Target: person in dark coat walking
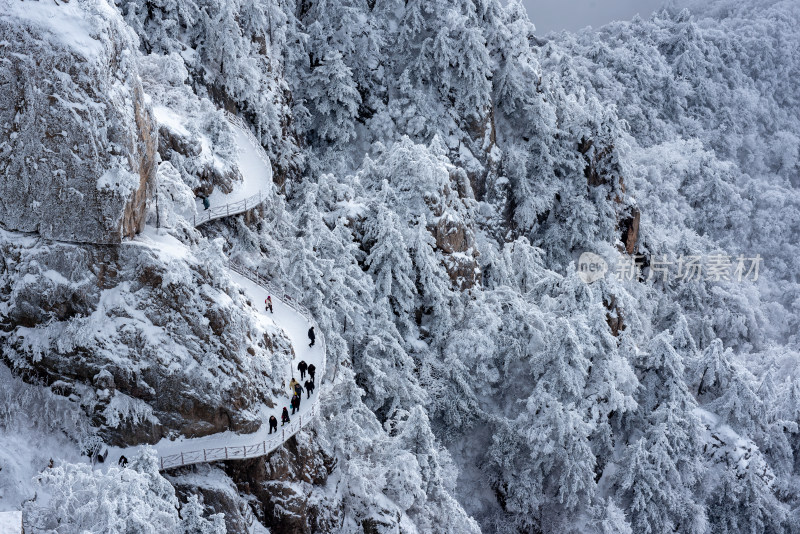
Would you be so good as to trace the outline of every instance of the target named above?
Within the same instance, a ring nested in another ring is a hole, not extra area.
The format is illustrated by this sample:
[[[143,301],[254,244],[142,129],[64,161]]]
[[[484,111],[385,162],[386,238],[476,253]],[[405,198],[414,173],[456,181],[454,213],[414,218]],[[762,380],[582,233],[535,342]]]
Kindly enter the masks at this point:
[[[310,342],[309,347],[313,346],[315,342],[315,333],[313,325],[308,331],[308,336],[310,340]]]
[[[295,394],[301,397],[303,391],[303,387],[301,386],[299,382],[297,382],[294,388]]]
[[[314,388],[314,384],[311,380],[307,380],[304,385],[307,393],[307,399],[311,397],[310,396],[313,392]]]
[[[123,455],[119,458],[118,463],[118,465],[124,468],[126,467],[128,463],[128,459]],[[52,466],[53,465],[49,466],[52,467]]]
[[[296,394],[292,397],[291,402],[292,410],[292,414],[293,416],[298,409],[299,411],[300,405],[300,397]]]
[[[290,419],[287,407],[284,407],[282,413],[282,422],[281,426],[286,425],[284,424],[290,423]]]
[[[297,368],[298,369],[300,373],[301,379],[302,381],[305,377],[305,376],[308,366],[304,360],[301,360],[298,365]]]
[[[202,198],[202,202],[204,207],[204,210],[208,210],[210,206],[210,202],[207,196],[203,196]]]
[[[307,370],[311,381],[315,383],[315,374],[316,368],[314,364],[312,364],[308,366]]]
[[[277,419],[273,414],[269,419],[269,434],[273,433],[273,428],[276,433],[278,424]]]

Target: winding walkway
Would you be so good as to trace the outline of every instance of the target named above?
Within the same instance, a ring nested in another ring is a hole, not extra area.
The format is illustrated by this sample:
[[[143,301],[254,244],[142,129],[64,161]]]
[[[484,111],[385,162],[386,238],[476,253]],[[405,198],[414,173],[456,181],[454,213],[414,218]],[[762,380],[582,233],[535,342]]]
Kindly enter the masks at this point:
[[[326,369],[326,344],[324,336],[308,310],[255,271],[233,260],[229,260],[230,276],[245,292],[251,301],[260,308],[268,295],[272,297],[274,313],[261,312],[263,321],[270,321],[282,328],[291,341],[295,354],[291,364],[293,374],[299,378],[296,366],[302,359],[316,367],[316,388],[310,398],[303,396],[300,411],[291,417],[291,423],[278,428],[278,433],[268,434],[268,417],[273,414],[280,422],[282,408],[289,405],[288,389],[286,399],[276,399],[275,407],[264,411],[264,422],[256,433],[238,434],[230,431],[197,438],[184,438],[176,440],[163,439],[153,446],[159,454],[159,466],[161,470],[208,462],[249,459],[266,455],[275,450],[313,420],[319,412],[320,388]],[[268,179],[268,186],[272,188],[272,172],[270,163],[261,146],[246,126],[236,117],[228,114],[228,119],[234,128],[239,146],[240,168],[244,184],[229,195],[215,195],[216,200],[223,198],[230,201],[199,212],[193,219],[195,228],[211,220],[242,213],[257,206],[272,196],[272,191],[254,185],[263,185]],[[123,453],[130,458],[139,447],[132,447],[124,449],[115,448],[109,451],[108,464],[115,465]],[[307,332],[311,326],[316,326],[316,344],[309,347]],[[285,378],[288,388],[289,376]],[[255,189],[259,192],[248,195]]]
[[[272,295],[275,323],[283,328],[290,340],[295,351],[295,356],[291,363],[294,375],[299,379],[296,364],[303,360],[316,366],[316,388],[309,399],[303,394],[300,412],[290,416],[292,423],[278,427],[278,432],[269,435],[266,421],[270,415],[275,415],[279,422],[283,406],[288,406],[288,398],[276,400],[276,405],[264,415],[265,422],[258,431],[251,434],[239,434],[229,431],[200,438],[184,439],[180,441],[162,441],[154,446],[159,452],[159,465],[162,470],[194,464],[223,460],[247,459],[265,455],[275,450],[310,422],[319,412],[319,389],[326,366],[326,345],[324,335],[319,331],[314,347],[309,347],[307,332],[309,327],[316,324],[308,311],[287,295],[280,296],[279,290],[253,270],[231,260],[229,266],[232,279],[241,287],[254,303],[263,303],[268,295]]]
[[[195,206],[196,210],[191,216],[193,225],[197,227],[209,221],[242,213],[258,206],[267,200],[274,192],[274,185],[272,179],[272,166],[266,154],[258,141],[243,121],[238,117],[226,112],[226,118],[231,125],[234,132],[235,141],[239,147],[239,159],[238,168],[244,180],[235,184],[233,189],[228,195],[216,189],[209,197],[210,206],[207,210],[203,208],[202,201],[198,199]]]

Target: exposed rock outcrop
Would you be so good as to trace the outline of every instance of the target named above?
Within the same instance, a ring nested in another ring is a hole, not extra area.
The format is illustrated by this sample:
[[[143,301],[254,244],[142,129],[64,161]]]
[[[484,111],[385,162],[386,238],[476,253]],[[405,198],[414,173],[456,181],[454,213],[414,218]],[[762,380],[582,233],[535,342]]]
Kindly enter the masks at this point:
[[[8,229],[38,233],[49,239],[103,244],[116,243],[141,231],[146,217],[146,204],[154,186],[157,161],[157,133],[151,111],[140,82],[136,62],[134,38],[116,13],[103,3],[81,2],[57,5],[51,3],[11,0],[0,19],[0,88],[0,198],[0,223]]]
[[[194,466],[178,469],[166,474],[182,502],[186,502],[191,495],[199,495],[205,508],[213,513],[223,513],[227,534],[250,534],[249,524],[253,514],[248,512],[249,505],[240,495],[234,483],[221,469],[222,464],[214,465],[200,464]]]
[[[640,215],[640,211],[637,207],[632,206],[628,215],[623,218],[619,223],[619,227],[621,232],[621,240],[624,250],[627,254],[632,255],[636,253],[639,233]]]
[[[212,246],[191,251],[168,237],[154,247],[142,240],[120,246],[47,243],[38,238],[18,236],[0,231],[0,255],[4,260],[0,276],[0,358],[20,374],[52,386],[59,395],[74,396],[111,444],[132,444],[155,441],[171,432],[198,436],[231,429],[246,432],[255,430],[262,422],[251,408],[281,393],[275,389],[279,370],[285,369],[291,358],[291,345],[280,329],[260,327],[250,304],[228,281],[222,255]]]
[[[471,288],[478,282],[480,273],[477,261],[477,253],[474,247],[474,234],[471,228],[462,221],[445,217],[441,217],[433,228],[433,232],[436,242],[436,246],[442,253],[444,259],[443,263],[452,282],[462,290]]]
[[[248,461],[228,462],[225,466],[226,471],[236,483],[241,492],[255,496],[261,505],[256,517],[275,534],[309,534],[319,532],[333,532],[342,526],[341,505],[318,498],[320,493],[312,491],[314,487],[325,483],[336,465],[334,459],[326,455],[314,442],[310,434],[301,432],[268,457]]]
[[[639,232],[640,212],[633,200],[626,192],[624,180],[621,174],[614,145],[609,143],[602,146],[596,145],[595,141],[584,137],[578,145],[578,149],[583,156],[586,163],[584,174],[590,187],[609,186],[608,200],[613,201],[617,217],[617,228],[620,234],[621,250],[628,254],[636,254]]]

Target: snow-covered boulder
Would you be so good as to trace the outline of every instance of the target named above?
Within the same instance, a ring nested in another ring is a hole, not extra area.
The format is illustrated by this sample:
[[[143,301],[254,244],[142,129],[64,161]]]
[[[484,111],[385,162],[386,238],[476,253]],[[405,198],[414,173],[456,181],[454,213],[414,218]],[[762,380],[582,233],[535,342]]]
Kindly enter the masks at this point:
[[[49,2],[11,0],[4,4],[0,18],[0,137],[0,223],[8,229],[38,233],[49,239],[95,243],[117,243],[141,230],[145,220],[147,196],[156,179],[157,131],[139,77],[136,61],[136,39],[114,9],[103,0],[89,0],[60,4]]]

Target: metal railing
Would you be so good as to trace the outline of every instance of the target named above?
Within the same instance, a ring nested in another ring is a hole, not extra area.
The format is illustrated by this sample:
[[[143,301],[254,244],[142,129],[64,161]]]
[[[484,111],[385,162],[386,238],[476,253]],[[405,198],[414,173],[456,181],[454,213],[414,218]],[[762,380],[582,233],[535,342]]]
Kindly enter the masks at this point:
[[[273,436],[248,445],[215,447],[184,451],[174,454],[160,456],[159,461],[160,470],[216,461],[241,460],[263,456],[275,450],[311,422],[319,412],[320,398],[318,394],[309,410],[297,416],[293,422],[280,428]],[[229,260],[228,269],[247,278],[284,301],[286,305],[313,325],[318,326],[309,310],[256,271],[233,260]],[[260,190],[259,193],[248,198],[221,206],[211,207],[203,212],[194,216],[193,223],[195,227],[211,220],[239,214],[258,206],[270,197]],[[230,123],[244,131],[264,163],[271,168],[271,164],[258,141],[244,122],[239,118],[226,112],[226,118]],[[320,373],[320,383],[325,373],[327,358],[327,348],[324,334],[317,328],[322,359]],[[257,521],[248,505],[244,513],[250,532]]]
[[[260,190],[257,194],[239,201],[219,206],[211,207],[197,214],[193,215],[193,226],[197,227],[206,222],[228,216],[239,214],[258,206],[268,199],[268,195]]]
[[[294,421],[287,425],[281,427],[273,437],[249,445],[206,448],[187,451],[160,457],[159,463],[160,470],[213,461],[240,460],[263,456],[273,451],[294,435],[311,421],[319,412],[320,395],[317,395],[308,411],[303,414],[299,414]],[[280,296],[281,292],[276,286],[253,269],[247,267],[233,260],[229,260],[229,269],[247,278],[271,293]],[[282,299],[287,306],[302,316],[311,324],[317,326],[309,310],[284,293]],[[327,358],[327,349],[324,335],[320,330],[318,336],[322,357],[320,372],[320,383],[325,373]]]
[[[325,336],[310,311],[303,305],[296,300],[254,269],[246,266],[234,260],[228,259],[228,268],[232,271],[240,274],[279,298],[281,298],[288,307],[305,318],[308,322],[314,326],[317,333],[317,338],[322,354],[322,360],[320,373],[320,377],[324,376],[327,363],[327,348]]]
[[[164,470],[201,463],[205,463],[217,461],[242,460],[256,458],[272,452],[293,436],[311,421],[319,412],[319,395],[313,402],[310,410],[304,414],[300,414],[293,422],[278,429],[278,433],[272,434],[276,436],[250,445],[217,447],[182,452],[175,454],[161,456],[159,460],[159,469]]]
[[[272,283],[269,279],[258,273],[255,269],[247,267],[233,260],[229,260],[228,265],[229,269],[249,279],[269,292],[283,299],[286,305],[304,317],[307,321],[315,326],[318,326],[311,313],[307,308],[294,299],[291,295],[284,293],[282,289]],[[324,336],[320,335],[320,339],[321,347],[325,348]]]

